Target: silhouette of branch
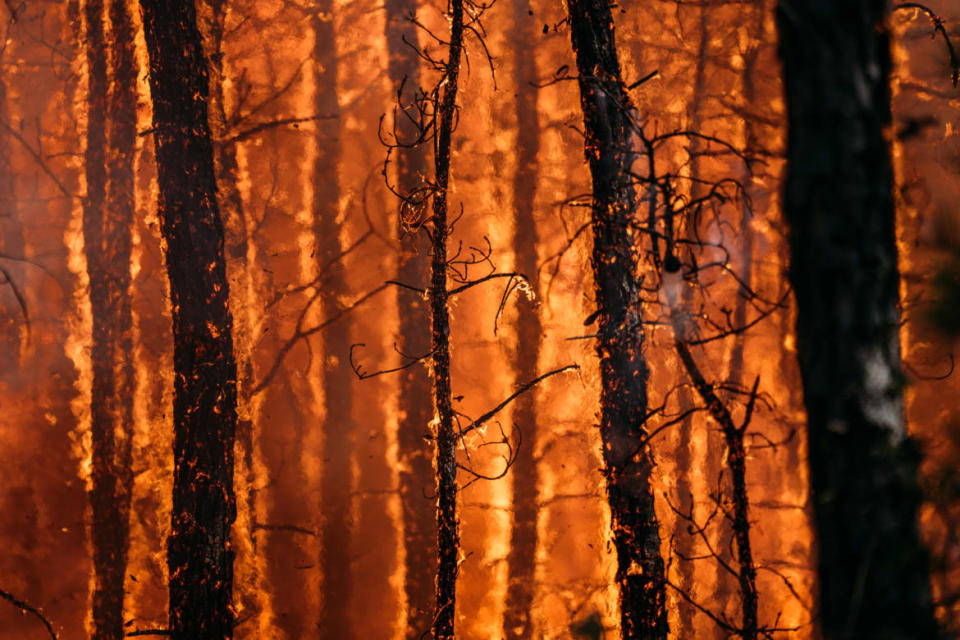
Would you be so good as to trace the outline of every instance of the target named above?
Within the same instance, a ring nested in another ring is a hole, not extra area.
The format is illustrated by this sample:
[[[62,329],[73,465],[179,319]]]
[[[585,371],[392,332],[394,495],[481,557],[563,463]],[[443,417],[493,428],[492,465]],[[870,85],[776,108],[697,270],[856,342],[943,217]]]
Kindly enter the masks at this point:
[[[281,347],[276,358],[268,371],[257,385],[252,389],[251,394],[255,395],[263,391],[276,375],[288,354],[298,342],[315,334],[342,318],[361,305],[387,288],[388,284],[383,284],[366,293],[349,305],[341,309],[318,324],[308,328],[297,327],[291,337],[287,339]]]
[[[544,380],[560,373],[572,370],[580,370],[580,366],[576,364],[572,364],[551,371],[543,374],[519,387],[516,391],[490,410],[474,421],[467,427],[461,430],[461,436],[465,436],[483,425],[518,397]]]
[[[912,2],[908,2],[893,6],[893,11],[916,9],[926,14],[933,24],[934,30],[934,36],[939,33],[944,40],[948,50],[952,72],[952,78],[953,86],[956,87],[960,81],[960,61],[954,48],[944,24],[943,20],[938,14],[928,7],[920,3]]]
[[[10,593],[0,589],[0,598],[4,599],[25,613],[29,613],[39,619],[45,627],[48,633],[53,640],[58,640],[58,636],[51,623],[43,614],[39,609],[20,599]]]

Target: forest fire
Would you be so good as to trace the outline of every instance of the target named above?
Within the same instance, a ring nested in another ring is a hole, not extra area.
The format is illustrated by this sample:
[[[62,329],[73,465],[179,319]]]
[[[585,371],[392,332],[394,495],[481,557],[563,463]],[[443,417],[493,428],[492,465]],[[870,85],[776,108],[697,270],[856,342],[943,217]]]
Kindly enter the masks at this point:
[[[767,0],[682,1],[400,0],[13,0],[0,7],[0,271],[2,275],[0,469],[0,638],[385,639],[948,638],[960,633],[960,387],[952,351],[960,334],[960,88],[960,9],[950,2]]]

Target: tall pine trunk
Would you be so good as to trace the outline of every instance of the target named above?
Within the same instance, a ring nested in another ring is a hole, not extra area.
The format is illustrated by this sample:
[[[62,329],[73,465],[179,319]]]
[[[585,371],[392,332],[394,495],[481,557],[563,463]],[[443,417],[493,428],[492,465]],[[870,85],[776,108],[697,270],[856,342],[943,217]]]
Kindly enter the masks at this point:
[[[130,278],[131,234],[134,216],[133,158],[136,136],[136,67],[133,47],[134,29],[131,17],[123,0],[110,0],[109,9],[111,29],[109,45],[105,33],[105,4],[100,0],[90,0],[85,5],[86,39],[88,71],[88,125],[85,164],[87,191],[83,206],[83,228],[93,326],[91,352],[93,375],[91,391],[92,479],[91,493],[94,578],[92,622],[94,639],[119,640],[124,637],[123,599],[129,542],[129,515],[132,485],[131,455],[133,370],[131,365],[132,317],[129,294]]]
[[[612,517],[613,537],[618,559],[616,577],[620,593],[621,629],[624,638],[651,639],[666,638],[668,629],[666,607],[664,562],[661,554],[659,528],[650,481],[653,461],[646,443],[647,381],[649,373],[644,354],[644,337],[639,306],[640,284],[637,271],[641,252],[630,225],[636,222],[636,196],[629,172],[632,164],[630,110],[632,105],[623,83],[615,43],[613,20],[609,0],[568,0],[573,50],[576,56],[584,124],[586,154],[592,177],[593,269],[597,310],[597,353],[600,360],[601,384],[601,431],[608,499]]]
[[[326,357],[335,356],[338,366],[325,362],[323,376],[325,415],[324,419],[325,451],[321,483],[323,514],[322,541],[323,545],[320,629],[323,637],[347,639],[351,636],[349,612],[351,581],[350,561],[351,513],[350,505],[354,424],[352,420],[350,370],[346,367],[348,346],[351,342],[349,321],[332,323],[325,331],[324,337]],[[316,156],[313,175],[313,204],[314,238],[319,269],[325,270],[321,299],[325,315],[332,316],[343,306],[339,301],[346,292],[344,264],[338,258],[342,250],[340,236],[338,167],[340,156],[340,118],[316,122]],[[334,28],[332,0],[320,0],[313,11],[315,114],[339,114],[337,87],[338,62]]]
[[[789,276],[797,299],[797,346],[808,420],[809,459],[819,559],[819,617],[825,638],[934,638],[936,634],[925,554],[918,532],[917,513],[921,498],[917,480],[918,454],[906,431],[899,340],[899,278],[889,130],[891,126],[889,4],[884,0],[849,0],[835,3],[812,0],[780,0],[777,14],[788,118],[787,176],[783,204],[790,231],[791,263]]]
[[[532,390],[516,398],[512,420],[522,435],[523,445],[518,449],[511,471],[513,502],[513,519],[508,559],[508,588],[504,619],[504,631],[508,640],[528,640],[533,637],[532,610],[535,592],[539,475],[535,453],[537,437],[536,393]],[[535,21],[529,13],[529,1],[519,0],[514,3],[513,50],[517,87],[515,110],[517,122],[517,166],[513,181],[514,207],[514,249],[516,270],[528,277],[533,295],[539,295],[536,225],[534,215],[537,178],[539,142],[538,94],[535,56],[529,51],[536,38]],[[518,303],[517,332],[517,348],[514,364],[514,375],[518,385],[536,378],[542,329],[537,304],[521,298]]]
[[[207,118],[208,78],[193,2],[186,0],[141,0],[149,62],[159,189],[159,209],[172,304],[174,348],[174,477],[171,530],[168,545],[170,635],[176,640],[233,638],[232,586],[234,553],[230,550],[230,528],[236,516],[233,477],[236,418],[236,374],[224,253],[224,234],[218,208],[212,142]]]
[[[418,640],[431,625],[435,600],[435,560],[437,556],[434,502],[431,498],[434,482],[432,447],[426,438],[433,415],[430,374],[425,366],[416,365],[400,371],[398,407],[398,444],[400,493],[403,514],[406,615],[406,640]],[[417,10],[417,0],[392,0],[386,3],[386,36],[389,54],[390,84],[397,90],[400,110],[406,106],[411,116],[415,115],[410,105],[419,85],[419,56],[408,43],[417,43],[417,29],[410,20]],[[398,316],[398,348],[401,353],[420,356],[431,351],[431,337],[427,321],[429,310],[426,302],[418,293],[402,287],[397,292]],[[405,224],[405,210],[402,206],[398,214],[398,235],[401,247],[397,269],[397,280],[420,288],[426,286],[429,275],[426,258],[431,248],[423,230]],[[427,169],[427,152],[422,144],[409,147],[399,147],[395,152],[397,192],[408,195],[421,186]],[[403,142],[412,143],[418,135],[417,127],[401,111],[396,114],[397,130]]]
[[[439,85],[439,100],[436,129],[436,144],[433,204],[430,302],[431,314],[431,345],[435,408],[438,419],[436,442],[437,513],[437,555],[436,604],[432,627],[434,640],[453,640],[456,605],[456,587],[459,559],[459,524],[457,512],[457,436],[450,378],[450,331],[447,280],[447,241],[450,231],[448,219],[448,191],[450,167],[451,142],[454,123],[463,38],[463,0],[450,0],[451,27],[447,61],[444,67],[444,76]]]

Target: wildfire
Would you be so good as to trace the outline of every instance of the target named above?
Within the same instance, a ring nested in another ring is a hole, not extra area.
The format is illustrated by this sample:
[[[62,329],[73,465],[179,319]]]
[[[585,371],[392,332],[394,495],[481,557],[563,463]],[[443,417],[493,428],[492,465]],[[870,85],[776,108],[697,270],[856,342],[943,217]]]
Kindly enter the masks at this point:
[[[221,550],[231,566],[211,582],[233,589],[223,617],[235,638],[421,638],[442,616],[434,601],[439,527],[455,529],[456,638],[626,638],[635,584],[653,584],[671,638],[820,638],[816,497],[811,487],[809,426],[787,222],[788,102],[778,50],[775,0],[712,4],[625,1],[612,8],[616,68],[601,54],[588,75],[577,2],[374,0],[142,2],[128,0],[6,4],[0,50],[0,270],[5,372],[0,370],[0,465],[7,479],[0,491],[0,594],[14,605],[0,611],[0,639],[43,637],[46,620],[62,639],[174,633],[169,588],[193,576],[169,563],[189,537]],[[899,429],[900,400],[883,395],[892,385],[904,394],[908,433],[919,442],[922,533],[939,624],[956,629],[959,571],[955,461],[960,453],[951,344],[928,318],[934,275],[957,259],[957,95],[944,62],[960,16],[943,0],[893,12],[893,123],[885,129],[895,167],[903,377],[886,365],[887,344],[861,363],[876,398],[867,414]],[[176,110],[150,90],[161,72],[140,4],[191,13],[201,45],[203,87],[189,98],[207,110],[208,131],[157,127]],[[448,418],[455,441],[453,521],[437,520],[441,447]],[[109,108],[125,86],[134,96],[130,158],[121,153]],[[124,212],[132,218],[126,255],[117,234],[90,242],[93,213],[114,221]],[[119,542],[104,542],[101,488],[126,507]],[[129,163],[131,209],[94,195],[123,188],[106,163]],[[199,147],[202,161],[178,182],[168,178],[197,158],[169,151],[177,135]],[[188,218],[208,163],[217,197],[201,198],[207,222]],[[607,209],[598,213],[604,167],[617,165]],[[637,406],[631,428],[618,432],[610,413]],[[449,379],[450,416],[438,406],[440,367]],[[99,187],[87,177],[99,145],[104,166]],[[104,595],[106,569],[119,571],[120,592]],[[438,332],[436,301],[442,292],[450,330]],[[618,325],[605,304],[628,291]],[[125,84],[120,54],[126,45],[135,66]],[[456,76],[451,47],[462,36],[465,50]],[[448,223],[439,230],[434,205],[443,197]],[[635,367],[612,389],[612,366]],[[104,370],[117,380],[99,405]],[[430,263],[444,234],[446,259]],[[114,360],[100,362],[105,334]],[[123,263],[98,271],[107,253]],[[625,244],[602,254],[613,236]],[[104,50],[90,49],[99,28]],[[208,529],[203,517],[226,514]],[[124,42],[123,15],[134,30]]]

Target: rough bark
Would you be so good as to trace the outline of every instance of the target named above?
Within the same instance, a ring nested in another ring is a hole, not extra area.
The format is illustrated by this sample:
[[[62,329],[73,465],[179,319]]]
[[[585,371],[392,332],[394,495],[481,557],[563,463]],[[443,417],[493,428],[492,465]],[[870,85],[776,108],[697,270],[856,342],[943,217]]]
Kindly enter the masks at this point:
[[[233,130],[232,114],[228,113],[225,86],[226,75],[224,43],[227,13],[226,0],[205,0],[197,3],[198,21],[206,49],[210,90],[208,116],[214,142],[214,157],[219,208],[224,228],[225,253],[227,260],[227,277],[240,289],[250,286],[252,276],[248,258],[249,243],[247,218],[239,182],[240,171],[237,154],[237,142],[226,142]],[[250,347],[254,330],[248,318],[240,314],[234,318],[233,331],[237,365],[238,421],[236,431],[238,462],[235,478],[241,480],[242,492],[238,499],[254,525],[257,512],[257,477],[255,463],[254,425],[249,415],[249,410],[254,380],[254,363]],[[234,594],[240,606],[248,614],[261,610],[270,595],[249,587]],[[255,526],[250,526],[247,532],[253,553],[259,553]],[[300,585],[291,585],[294,590]]]
[[[172,304],[174,348],[174,476],[171,530],[168,545],[170,635],[174,640],[233,638],[232,592],[233,554],[229,547],[230,528],[236,516],[233,477],[236,419],[236,364],[234,359],[224,252],[224,232],[218,209],[212,143],[207,117],[208,79],[193,2],[141,0],[149,62],[159,189],[159,209]]]
[[[463,37],[463,0],[451,0],[450,7],[451,28],[447,60],[440,89],[436,144],[432,226],[431,282],[430,290],[431,336],[435,411],[438,418],[436,441],[437,515],[437,562],[436,603],[432,628],[434,640],[453,640],[455,619],[459,545],[459,523],[457,513],[457,465],[456,454],[457,438],[450,377],[450,330],[448,305],[446,244],[449,234],[447,201],[452,133],[454,122]]]
[[[516,398],[513,414],[514,426],[521,431],[523,444],[518,450],[511,469],[513,516],[510,546],[508,556],[508,588],[504,619],[504,632],[508,640],[528,640],[533,637],[532,610],[536,585],[535,576],[538,538],[537,533],[539,476],[535,453],[537,436],[536,392],[532,390]],[[539,296],[536,223],[534,213],[537,179],[540,124],[537,111],[536,60],[529,50],[536,37],[534,19],[529,14],[530,2],[521,0],[514,3],[513,50],[517,87],[515,110],[517,122],[517,167],[513,180],[514,208],[514,250],[516,270],[527,277],[534,296]],[[517,349],[513,364],[516,384],[522,384],[537,377],[542,328],[537,305],[532,300],[520,299],[518,303],[517,332]]]
[[[916,477],[919,456],[906,431],[899,343],[898,272],[892,166],[888,135],[891,126],[889,4],[884,0],[850,0],[841,4],[808,0],[780,0],[777,15],[789,127],[784,212],[790,228],[791,265],[789,275],[797,299],[797,347],[807,413],[810,470],[819,559],[819,618],[825,638],[931,638],[936,636],[925,553],[919,537],[916,517],[921,498]]]
[[[635,192],[628,172],[632,163],[629,115],[631,104],[622,81],[610,5],[606,0],[572,0],[568,2],[573,49],[576,55],[584,123],[586,155],[592,176],[593,255],[592,261],[597,309],[597,347],[601,376],[601,431],[608,498],[613,522],[613,536],[618,558],[617,579],[620,595],[622,637],[643,639],[666,638],[668,631],[663,560],[661,555],[659,528],[650,481],[654,461],[646,445],[647,380],[649,374],[644,355],[644,338],[638,304],[640,284],[637,272],[639,256],[637,242],[629,227],[636,213]]]
[[[433,564],[436,554],[434,501],[430,499],[434,482],[432,448],[425,436],[433,416],[430,375],[426,367],[417,365],[400,371],[398,407],[398,445],[400,494],[403,513],[406,614],[406,640],[418,640],[431,624],[435,599],[435,573]],[[409,43],[417,43],[418,32],[410,18],[415,15],[418,0],[393,0],[386,3],[386,37],[389,54],[390,83],[398,92],[397,129],[403,143],[411,143],[419,135],[415,126],[401,111],[410,104],[419,84],[419,57]],[[398,349],[404,354],[420,356],[429,352],[431,339],[427,319],[429,311],[423,298],[417,292],[400,287],[397,292],[398,318]],[[398,214],[397,232],[401,247],[397,268],[397,281],[423,288],[429,278],[426,257],[431,249],[423,231],[405,224],[402,206]],[[407,196],[421,186],[427,167],[427,151],[421,144],[410,147],[400,147],[395,151],[396,189]]]
[[[129,542],[129,514],[133,479],[131,461],[133,371],[131,365],[132,318],[129,293],[131,236],[134,214],[133,158],[136,136],[136,67],[133,46],[134,28],[125,3],[112,0],[109,5],[111,29],[109,47],[105,33],[105,4],[99,0],[91,0],[85,4],[86,40],[88,71],[88,123],[85,165],[87,192],[83,204],[83,228],[92,318],[91,362],[93,371],[91,394],[92,482],[91,493],[94,578],[92,617],[94,639],[119,640],[124,637],[123,599]]]
[[[351,584],[350,557],[351,520],[350,499],[354,425],[351,413],[351,383],[346,351],[351,342],[349,321],[330,324],[324,335],[327,357],[323,374],[325,409],[324,425],[325,451],[321,483],[324,514],[322,532],[322,563],[323,579],[321,593],[320,630],[323,637],[346,639],[350,637],[349,609]],[[313,204],[314,238],[319,268],[325,271],[321,300],[325,315],[332,316],[341,310],[340,298],[347,292],[344,265],[338,258],[342,251],[338,218],[340,193],[337,173],[340,156],[340,119],[334,118],[316,123],[317,154],[313,174]],[[339,114],[337,87],[338,62],[331,0],[321,0],[313,11],[315,114]],[[335,366],[330,362],[333,356],[339,364]]]

